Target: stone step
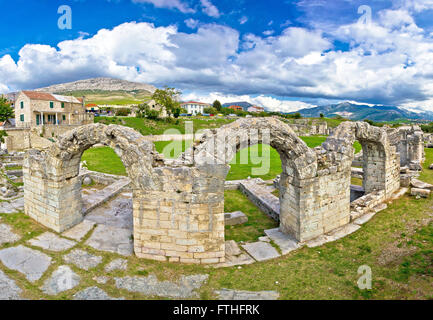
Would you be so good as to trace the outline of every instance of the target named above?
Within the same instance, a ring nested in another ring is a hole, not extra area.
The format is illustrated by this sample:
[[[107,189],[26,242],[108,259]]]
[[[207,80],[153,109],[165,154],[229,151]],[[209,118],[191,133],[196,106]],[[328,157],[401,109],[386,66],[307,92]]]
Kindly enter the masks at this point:
[[[87,195],[83,195],[83,215],[89,214],[89,212],[105,203],[120,193],[125,188],[131,183],[130,179],[122,179],[118,181],[97,192]]]

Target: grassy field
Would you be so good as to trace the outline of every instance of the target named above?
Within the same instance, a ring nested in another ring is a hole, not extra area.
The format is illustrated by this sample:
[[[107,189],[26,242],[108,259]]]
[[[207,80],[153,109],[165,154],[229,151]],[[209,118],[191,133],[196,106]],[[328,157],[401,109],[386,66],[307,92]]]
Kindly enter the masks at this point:
[[[129,105],[138,104],[151,100],[150,92],[143,90],[137,90],[128,92],[126,91],[115,91],[93,90],[81,90],[83,91],[60,92],[60,94],[72,95],[79,98],[85,96],[86,104],[109,105]]]
[[[99,147],[95,148],[92,148],[85,151],[82,157],[82,161],[86,161],[88,170],[95,171],[111,174],[121,175],[126,176],[126,170],[122,162],[113,149],[109,147]]]
[[[165,133],[170,134],[184,134],[186,129],[184,124],[189,121],[193,121],[193,131],[196,132],[200,130],[218,128],[225,124],[233,122],[233,119],[202,119],[196,118],[190,119],[182,118],[176,119],[174,123],[169,123],[162,121],[155,121],[141,118],[129,117],[95,117],[94,121],[97,123],[112,124],[116,124],[130,127],[141,133],[143,135],[160,135]]]
[[[278,227],[278,224],[272,219],[259,210],[255,205],[250,202],[246,196],[242,194],[242,192],[238,190],[226,190],[224,194],[225,198],[225,205],[224,203],[225,212],[241,211],[246,214],[248,218],[248,222],[244,224],[235,226],[225,226],[225,240],[246,241],[257,241],[260,236],[264,236],[264,230]]]

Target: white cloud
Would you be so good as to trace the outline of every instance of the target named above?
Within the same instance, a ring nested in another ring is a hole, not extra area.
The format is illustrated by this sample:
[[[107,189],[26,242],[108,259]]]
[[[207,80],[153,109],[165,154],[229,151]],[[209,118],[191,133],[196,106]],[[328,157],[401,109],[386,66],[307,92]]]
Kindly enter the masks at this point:
[[[179,0],[131,0],[135,3],[149,3],[154,5],[155,7],[160,8],[177,9],[183,13],[195,13],[194,9],[190,8],[188,4]]]
[[[198,28],[197,27],[199,23],[199,21],[191,18],[189,18],[184,21],[187,26],[188,27],[192,29]]]
[[[221,14],[220,13],[217,7],[215,5],[214,6],[210,0],[200,0],[202,7],[202,11],[210,17],[219,18]]]
[[[243,101],[251,103],[251,104],[263,107],[268,111],[283,112],[293,112],[305,108],[309,108],[316,107],[316,105],[311,104],[300,101],[282,100],[272,97],[264,95],[260,95],[256,97],[253,97],[249,95],[226,95],[222,93],[214,92],[207,94],[198,94],[193,92],[182,96],[184,101],[193,100],[198,100],[202,102],[208,103],[212,104],[215,100],[219,100],[222,104],[226,103],[235,102],[239,102]]]
[[[246,23],[248,20],[249,19],[245,16],[244,16],[239,19],[239,23],[242,25]]]
[[[272,33],[273,35],[275,31],[273,30],[267,30],[263,32],[263,35],[268,36],[272,35]]]
[[[364,101],[368,103],[389,104],[417,107],[425,106],[433,110],[433,63],[433,37],[416,24],[412,12],[404,6],[392,10],[381,10],[371,26],[353,24],[342,26],[325,36],[320,30],[288,26],[281,34],[267,36],[246,34],[241,37],[238,31],[230,27],[217,24],[202,24],[192,18],[184,21],[192,30],[180,33],[176,26],[157,27],[148,23],[126,23],[109,30],[103,28],[95,36],[60,42],[57,46],[38,44],[25,45],[19,52],[19,61],[14,61],[9,54],[0,56],[0,88],[14,90],[35,88],[51,84],[99,76],[107,76],[148,83],[161,86],[167,84],[191,92],[219,92],[223,97],[240,96],[262,104],[271,110],[293,111],[300,103],[284,100],[274,101],[272,97],[307,97],[319,99]],[[332,43],[334,39],[350,44],[349,50],[337,50]]]

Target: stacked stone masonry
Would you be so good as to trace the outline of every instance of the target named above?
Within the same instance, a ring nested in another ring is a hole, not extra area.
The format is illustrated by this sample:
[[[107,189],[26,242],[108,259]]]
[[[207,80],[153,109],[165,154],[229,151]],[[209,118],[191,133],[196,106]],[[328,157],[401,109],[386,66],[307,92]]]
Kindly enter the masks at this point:
[[[218,129],[206,130],[193,147],[174,160],[165,159],[155,149],[154,145],[132,129],[115,125],[92,124],[80,127],[66,133],[47,150],[27,150],[23,165],[26,214],[42,224],[58,232],[62,232],[83,221],[81,193],[80,159],[84,151],[96,144],[107,145],[114,149],[124,164],[131,182],[133,194],[134,249],[138,257],[164,261],[201,264],[222,263],[225,258],[224,227],[224,182],[230,168],[229,164],[238,150],[251,144],[267,143],[277,150],[282,160],[282,172],[280,180],[280,230],[301,242],[313,239],[350,222],[350,187],[351,165],[354,156],[353,143],[356,139],[361,142],[364,152],[364,187],[366,191],[384,190],[385,198],[399,188],[400,161],[395,146],[391,146],[385,129],[370,126],[366,123],[350,122],[341,124],[322,146],[310,150],[288,125],[275,118],[250,118],[239,120]]]

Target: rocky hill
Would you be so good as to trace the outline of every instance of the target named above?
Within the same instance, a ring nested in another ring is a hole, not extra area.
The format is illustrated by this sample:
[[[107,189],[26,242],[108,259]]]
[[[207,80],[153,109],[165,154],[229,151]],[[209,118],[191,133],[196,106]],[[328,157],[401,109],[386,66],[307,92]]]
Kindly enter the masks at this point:
[[[67,95],[71,95],[77,97],[85,97],[86,103],[94,103],[100,105],[133,105],[148,101],[157,88],[151,85],[110,78],[92,78],[94,79],[89,79],[66,83],[53,85],[46,87],[37,89],[34,91],[40,91]]]
[[[36,89],[36,91],[53,92],[63,92],[86,91],[90,90],[103,91],[124,91],[128,92],[137,91],[147,91],[151,95],[157,89],[154,86],[146,84],[110,78],[92,78],[94,79],[89,79],[66,83],[53,85],[45,88]]]

